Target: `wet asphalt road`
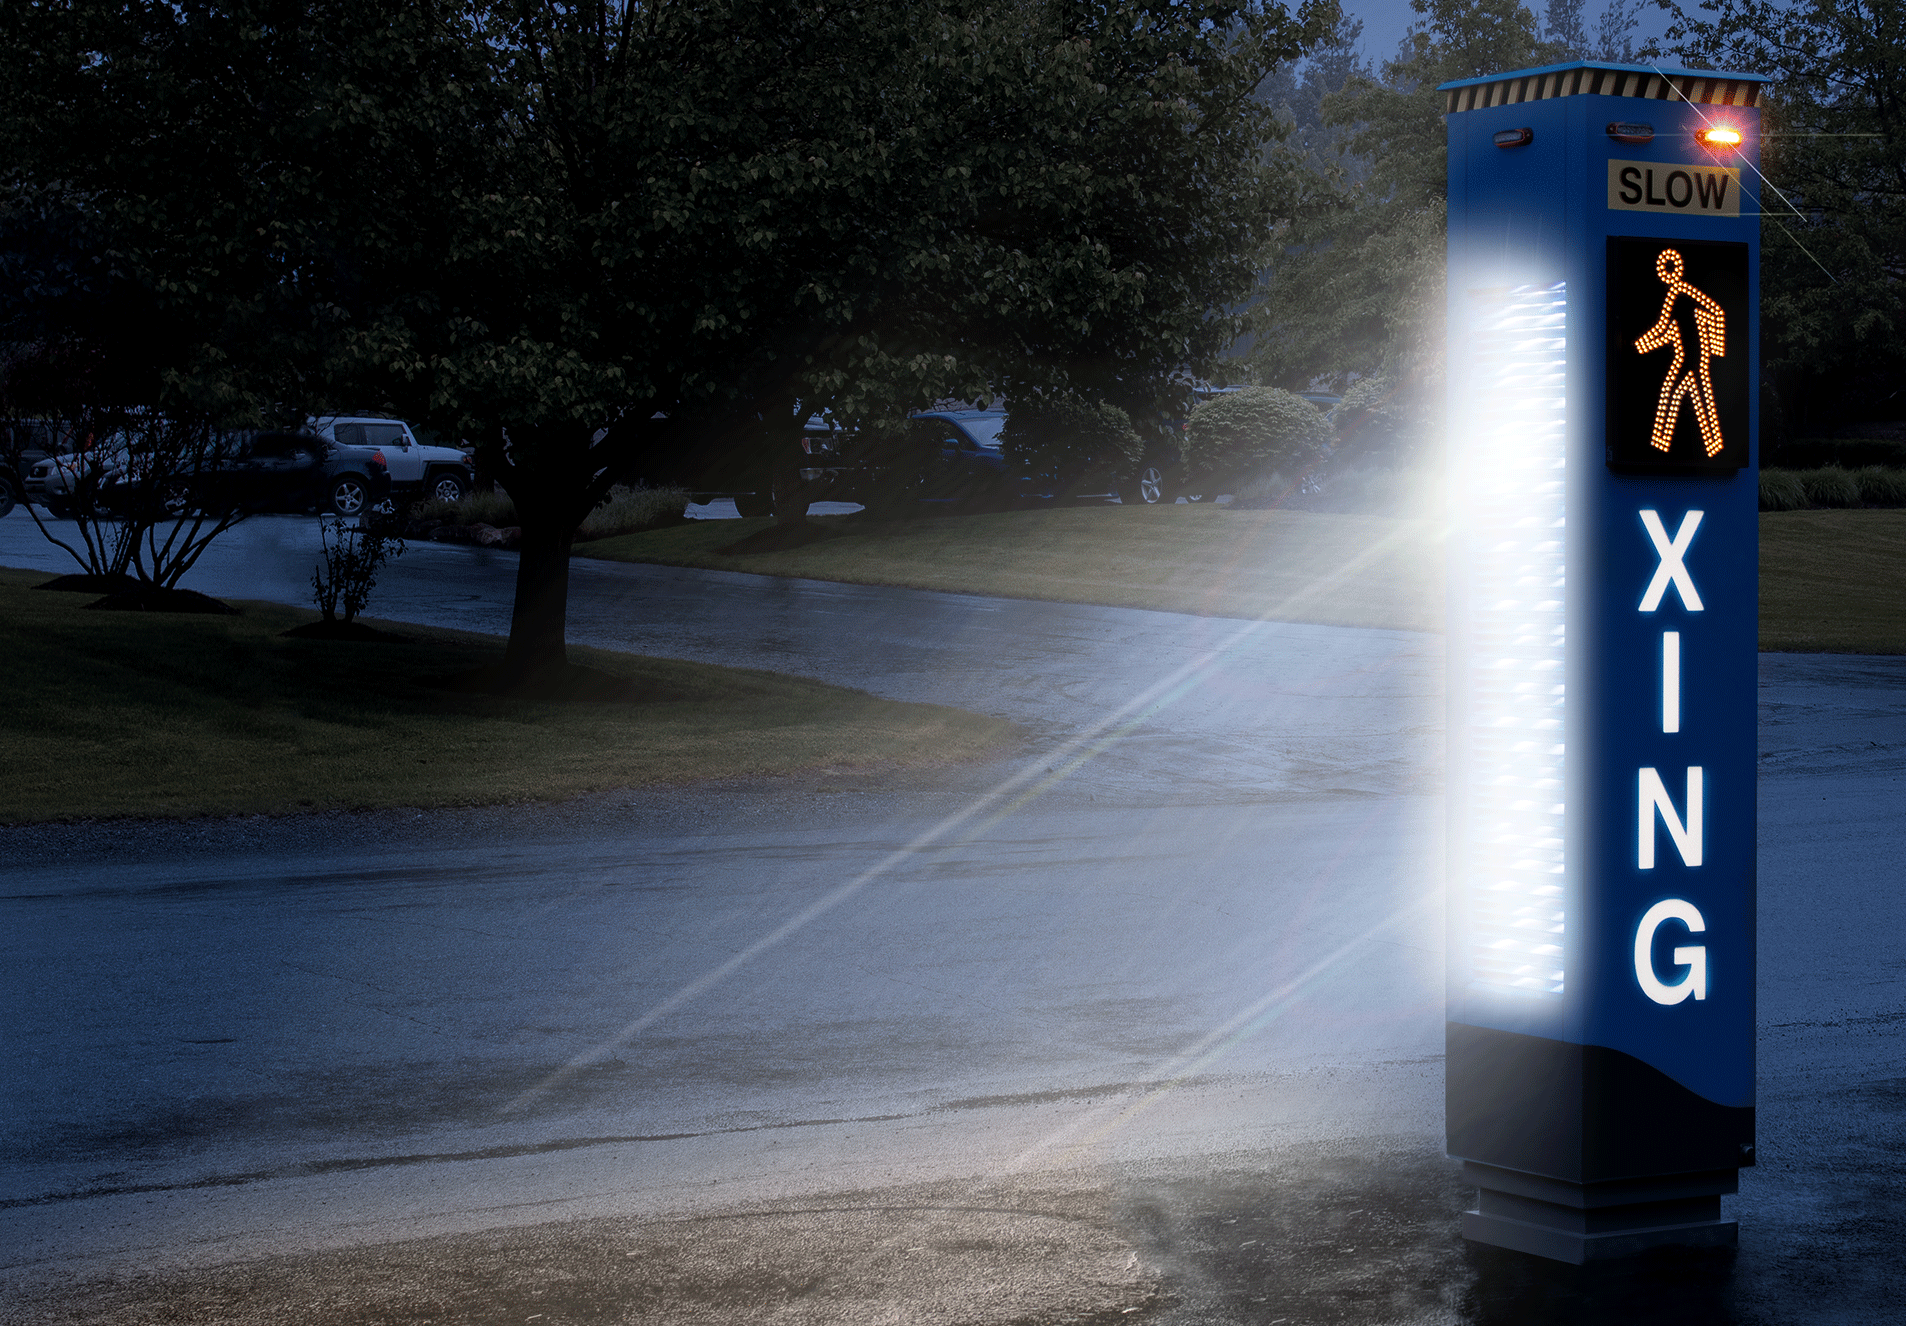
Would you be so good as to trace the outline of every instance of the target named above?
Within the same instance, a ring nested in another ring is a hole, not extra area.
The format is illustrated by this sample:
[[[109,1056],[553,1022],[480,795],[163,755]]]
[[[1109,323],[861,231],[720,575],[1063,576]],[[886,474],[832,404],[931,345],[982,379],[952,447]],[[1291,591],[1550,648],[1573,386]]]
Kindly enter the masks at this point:
[[[1891,1254],[1902,1243],[1906,982],[1897,851],[1906,759],[1906,671],[1896,659],[1763,659],[1761,1164],[1729,1206],[1743,1227],[1738,1261],[1671,1261],[1593,1277],[1461,1246],[1453,1215],[1468,1198],[1440,1154],[1439,639],[578,563],[573,640],[791,671],[1014,717],[1032,732],[1018,759],[894,784],[831,776],[514,810],[2,831],[6,1038],[0,1272],[14,1319],[142,1320],[149,1311],[234,1320],[1317,1321],[1889,1321]],[[392,569],[373,604],[380,615],[495,630],[507,619],[509,555],[427,546]],[[301,600],[309,522],[270,519],[244,528],[187,583],[216,594]],[[34,530],[19,515],[0,523],[0,564],[46,566]]]

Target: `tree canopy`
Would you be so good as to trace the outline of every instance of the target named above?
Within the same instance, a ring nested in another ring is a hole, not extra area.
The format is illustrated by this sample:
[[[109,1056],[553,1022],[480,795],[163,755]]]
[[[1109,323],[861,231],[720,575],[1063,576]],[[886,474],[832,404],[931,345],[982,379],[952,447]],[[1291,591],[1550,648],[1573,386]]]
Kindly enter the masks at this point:
[[[1763,435],[1828,431],[1848,417],[1873,416],[1894,421],[1906,415],[1906,136],[1906,4],[1898,0],[1803,0],[1796,4],[1749,0],[1709,0],[1696,15],[1680,11],[1666,38],[1682,59],[1774,76],[1763,119],[1763,172],[1762,290],[1763,370],[1775,390],[1764,396]]]
[[[179,4],[25,0],[2,18],[7,215],[37,206],[95,229],[85,261],[120,274],[153,308],[152,371],[235,416],[339,405],[393,409],[477,439],[516,500],[526,528],[511,659],[520,672],[560,660],[569,536],[609,485],[713,448],[765,455],[823,404],[849,417],[899,402],[1037,388],[1074,389],[1129,407],[1228,345],[1280,185],[1261,159],[1278,123],[1253,90],[1337,18],[1332,0],[1308,0],[1298,13],[1258,0],[937,0],[932,5],[772,0],[547,4],[521,0],[189,0]]]
[[[1420,17],[1378,75],[1347,55],[1354,30],[1337,32],[1334,62],[1323,67],[1340,81],[1321,97],[1320,113],[1336,159],[1305,149],[1302,158],[1288,148],[1280,155],[1300,202],[1278,235],[1270,261],[1253,364],[1257,380],[1300,390],[1314,381],[1340,388],[1354,376],[1385,375],[1405,389],[1440,383],[1447,149],[1439,84],[1565,58],[1559,48],[1540,39],[1535,16],[1517,0],[1411,0]]]

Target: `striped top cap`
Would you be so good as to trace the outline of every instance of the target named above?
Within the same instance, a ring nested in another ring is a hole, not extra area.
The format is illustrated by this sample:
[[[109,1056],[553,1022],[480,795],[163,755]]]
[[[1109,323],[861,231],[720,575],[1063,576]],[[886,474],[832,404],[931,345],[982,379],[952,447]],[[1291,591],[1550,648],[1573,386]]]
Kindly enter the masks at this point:
[[[1582,95],[1613,96],[1751,108],[1758,108],[1767,76],[1579,62],[1449,83],[1438,88],[1446,94],[1446,113],[1495,108],[1539,100]]]

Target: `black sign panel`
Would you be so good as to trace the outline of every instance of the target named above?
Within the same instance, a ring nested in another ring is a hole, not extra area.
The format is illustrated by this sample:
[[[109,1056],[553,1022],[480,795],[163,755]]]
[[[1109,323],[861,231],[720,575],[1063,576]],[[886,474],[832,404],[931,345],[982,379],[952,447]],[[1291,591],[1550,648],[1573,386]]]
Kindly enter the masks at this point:
[[[1745,243],[1625,238],[1608,239],[1607,457],[1609,465],[1623,469],[1721,470],[1742,468],[1748,463],[1749,367],[1748,247]]]

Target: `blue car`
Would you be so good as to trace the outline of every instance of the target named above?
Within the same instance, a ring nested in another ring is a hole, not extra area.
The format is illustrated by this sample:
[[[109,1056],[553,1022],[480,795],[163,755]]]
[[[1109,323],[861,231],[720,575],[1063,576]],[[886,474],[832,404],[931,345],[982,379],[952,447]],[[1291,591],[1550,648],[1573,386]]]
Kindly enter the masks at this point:
[[[1019,496],[1018,490],[1030,485],[1009,475],[999,440],[1007,417],[1004,412],[967,409],[929,412],[913,416],[910,426],[925,445],[929,440],[926,434],[938,434],[937,460],[931,460],[921,478],[921,498],[929,501],[985,504]],[[935,454],[929,445],[921,448],[930,457]]]

